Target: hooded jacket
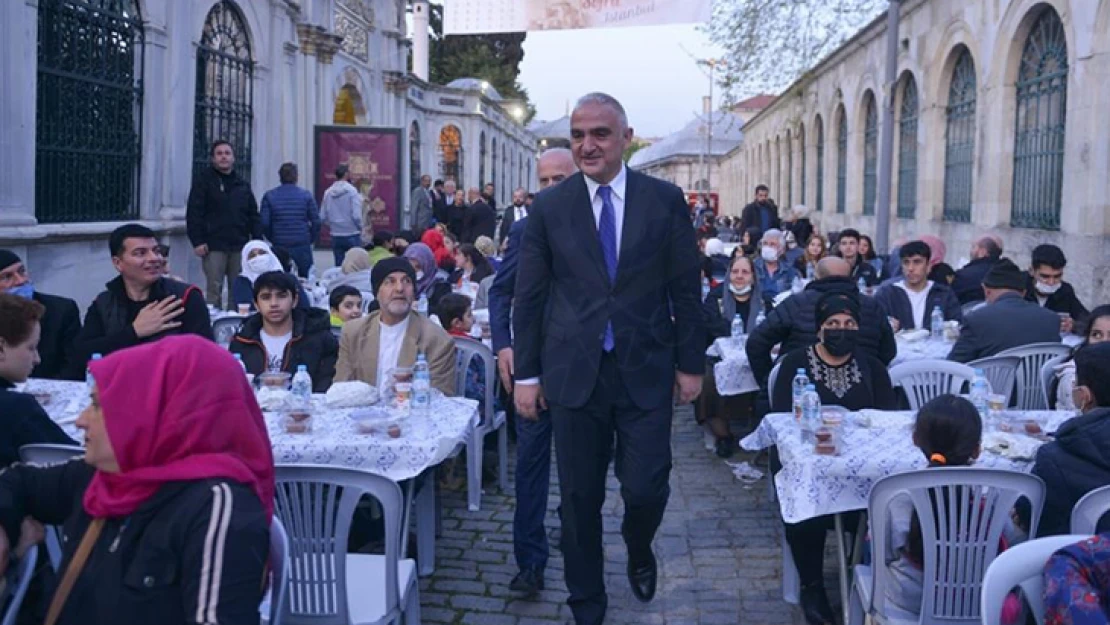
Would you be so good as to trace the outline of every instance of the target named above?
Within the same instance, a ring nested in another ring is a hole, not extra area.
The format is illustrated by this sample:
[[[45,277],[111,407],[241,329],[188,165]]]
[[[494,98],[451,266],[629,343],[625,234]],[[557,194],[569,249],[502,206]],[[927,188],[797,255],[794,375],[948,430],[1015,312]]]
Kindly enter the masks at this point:
[[[816,319],[815,307],[818,299],[829,292],[853,294],[861,299],[861,316],[858,348],[878,358],[885,365],[889,365],[897,353],[897,346],[890,326],[883,311],[873,298],[860,295],[855,282],[849,277],[833,276],[811,282],[803,292],[792,295],[771,311],[765,322],[749,335],[746,348],[752,370],[758,382],[765,387],[773,364],[770,352],[775,345],[781,343],[780,354],[784,355],[817,342]]]
[[[1057,432],[1055,441],[1043,445],[1038,451],[1032,472],[1046,483],[1046,499],[1038,528],[1038,536],[1068,534],[1071,511],[1080,498],[1092,490],[1110,484],[1110,408],[1103,407],[1066,421]]]
[[[353,185],[345,180],[338,180],[329,187],[325,192],[320,214],[321,221],[329,226],[332,236],[353,236],[362,234],[362,215],[363,197]]]
[[[286,347],[281,370],[291,373],[296,371],[297,365],[304,364],[313,380],[313,393],[325,393],[332,384],[338,355],[338,341],[332,333],[329,313],[321,309],[312,308],[307,310],[293,309],[293,335]],[[232,354],[239,354],[249,373],[257,375],[265,372],[268,356],[261,338],[262,326],[262,314],[254,314],[248,318],[230,343],[229,350]]]
[[[187,202],[186,220],[188,237],[193,246],[207,245],[210,251],[236,252],[251,239],[261,239],[263,235],[258,205],[248,182],[233,171],[224,175],[212,167],[207,167],[195,176]]]

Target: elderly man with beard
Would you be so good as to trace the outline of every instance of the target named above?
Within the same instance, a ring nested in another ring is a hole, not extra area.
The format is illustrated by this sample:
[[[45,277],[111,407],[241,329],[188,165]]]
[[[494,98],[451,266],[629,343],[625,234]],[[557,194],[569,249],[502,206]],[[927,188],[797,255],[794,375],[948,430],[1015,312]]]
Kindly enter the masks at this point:
[[[367,316],[345,323],[341,336],[335,382],[359,380],[381,389],[386,387],[389,370],[399,367],[411,367],[420,353],[424,354],[429,365],[432,386],[447,395],[455,395],[455,373],[456,361],[454,341],[442,328],[413,310],[415,271],[406,258],[387,258],[376,263],[371,272],[371,285],[380,309]]]

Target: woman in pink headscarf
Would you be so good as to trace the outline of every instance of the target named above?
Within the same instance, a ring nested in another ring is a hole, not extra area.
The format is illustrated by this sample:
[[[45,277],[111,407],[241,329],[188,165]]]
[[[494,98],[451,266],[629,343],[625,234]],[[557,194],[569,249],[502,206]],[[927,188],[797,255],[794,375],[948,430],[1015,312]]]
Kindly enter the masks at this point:
[[[48,625],[257,624],[266,568],[275,484],[272,453],[262,414],[239,364],[225,350],[197,336],[183,335],[121,351],[89,365],[96,386],[76,425],[85,432],[86,454],[69,462],[49,466],[15,465],[0,474],[0,573],[8,566],[11,545],[19,553],[42,532],[39,523],[63,527],[60,584],[53,590],[44,621]]]

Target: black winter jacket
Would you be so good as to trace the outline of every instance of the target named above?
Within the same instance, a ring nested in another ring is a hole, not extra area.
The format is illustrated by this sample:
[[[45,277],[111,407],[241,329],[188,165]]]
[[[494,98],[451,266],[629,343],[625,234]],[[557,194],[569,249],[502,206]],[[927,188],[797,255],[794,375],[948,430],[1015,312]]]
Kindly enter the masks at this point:
[[[237,252],[250,240],[263,238],[263,231],[257,202],[248,182],[233,171],[229,175],[222,174],[211,166],[196,175],[187,202],[187,234],[194,248],[206,243],[210,251]]]
[[[1089,314],[1087,309],[1078,298],[1071,284],[1062,281],[1057,292],[1047,297],[1043,307],[1056,313],[1067,313],[1076,323],[1085,323]],[[1035,282],[1030,275],[1026,291],[1025,300],[1039,304],[1035,290]]]
[[[982,288],[982,282],[990,268],[998,262],[997,258],[984,257],[970,261],[968,264],[956,271],[956,275],[952,283],[952,288],[959,300],[961,305],[967,304],[971,302],[984,301],[985,297]]]
[[[19,447],[30,444],[59,444],[72,445],[77,444],[65,434],[57,424],[53,422],[33,396],[29,394],[16,392],[12,383],[6,379],[0,378],[0,453],[0,468],[19,461]]]
[[[41,336],[38,348],[41,360],[32,372],[31,377],[37,378],[78,380],[83,378],[84,366],[74,365],[75,357],[73,352],[77,338],[81,331],[81,319],[78,307],[73,299],[36,292],[32,298],[45,307],[45,313],[41,321]]]
[[[269,556],[269,525],[263,505],[249,487],[223,478],[166,484],[127,518],[108,519],[62,610],[58,625],[191,625],[217,623],[228,625],[258,625],[265,567]],[[82,498],[95,470],[78,458],[69,462],[45,467],[18,464],[0,473],[0,523],[13,546],[19,538],[21,522],[25,515],[62,528],[62,572],[66,569],[92,520],[82,506]]]
[[[850,294],[860,297],[861,307],[861,319],[858,346],[862,351],[878,358],[885,365],[889,365],[898,352],[892,330],[884,312],[873,298],[860,295],[854,280],[846,277],[834,276],[811,282],[802,293],[792,295],[771,311],[765,322],[749,335],[746,348],[752,370],[761,387],[765,388],[773,365],[771,354],[773,346],[781,343],[780,354],[784,355],[817,342],[815,309],[817,301],[823,294],[832,292]]]
[[[1055,441],[1039,447],[1032,473],[1043,479],[1047,487],[1045,503],[1038,528],[1038,536],[1069,534],[1071,510],[1080,498],[1092,490],[1110,484],[1110,408],[1099,408],[1090,412],[1066,421],[1057,432]]]
[[[897,319],[901,330],[916,329],[916,324],[908,295],[904,289],[897,284],[901,280],[896,280],[879,288],[875,295],[875,299],[888,317],[893,317]],[[958,300],[947,285],[934,283],[926,297],[925,312],[923,320],[923,329],[932,330],[931,314],[934,308],[939,306],[946,321],[951,320],[963,321],[962,310]]]
[[[314,308],[306,310],[293,309],[293,336],[287,345],[283,359],[282,370],[294,374],[298,365],[304,364],[313,382],[313,393],[324,393],[331,387],[338,355],[338,341],[332,333],[329,311]],[[229,345],[229,351],[233,354],[239,354],[249,373],[257,375],[265,372],[268,358],[261,336],[262,328],[262,316],[256,313],[248,317]]]

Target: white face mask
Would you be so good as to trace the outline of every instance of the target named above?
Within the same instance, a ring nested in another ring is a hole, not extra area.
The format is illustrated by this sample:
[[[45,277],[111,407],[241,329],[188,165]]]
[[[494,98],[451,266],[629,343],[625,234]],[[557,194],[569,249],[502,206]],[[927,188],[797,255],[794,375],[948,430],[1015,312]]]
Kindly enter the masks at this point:
[[[418,271],[415,273],[416,279],[417,283],[418,282],[422,279],[424,275],[424,271]]]
[[[1036,284],[1036,288],[1037,292],[1043,295],[1051,295],[1057,292],[1061,287],[1062,283],[1058,283],[1053,285],[1049,285],[1043,282],[1037,281]]]
[[[266,253],[249,259],[247,260],[248,267],[252,272],[261,274],[267,272],[270,268],[270,262]]]
[[[778,251],[776,248],[769,246],[763,246],[761,250],[761,255],[763,259],[767,262],[772,262],[778,260]]]
[[[739,296],[743,296],[749,294],[753,288],[750,284],[743,287],[737,287],[730,283],[729,285],[729,289],[734,295]]]

